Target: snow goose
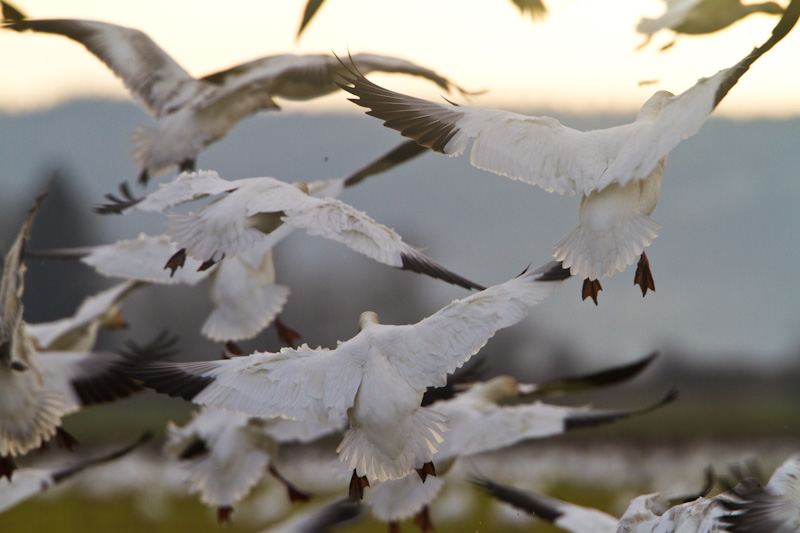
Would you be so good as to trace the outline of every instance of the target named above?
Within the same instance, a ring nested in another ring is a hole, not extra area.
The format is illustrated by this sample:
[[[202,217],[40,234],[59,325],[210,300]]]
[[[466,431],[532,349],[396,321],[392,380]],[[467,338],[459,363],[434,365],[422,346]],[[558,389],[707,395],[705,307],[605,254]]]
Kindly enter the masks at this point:
[[[600,425],[651,412],[674,400],[677,394],[672,390],[661,400],[645,408],[608,410],[585,407],[570,407],[547,404],[538,400],[539,385],[519,383],[512,376],[502,375],[485,382],[478,383],[451,399],[434,403],[429,407],[446,417],[447,432],[436,456],[437,475],[445,474],[458,458],[503,449],[526,440],[548,438],[581,428]],[[391,525],[416,513],[416,521],[424,531],[433,530],[427,508],[439,491],[422,485],[416,477],[410,476],[402,479],[383,481],[368,494],[367,502],[375,516]]]
[[[784,8],[774,1],[748,4],[742,4],[741,0],[665,0],[667,10],[657,18],[651,18],[643,17],[638,24],[636,31],[646,35],[646,40],[637,48],[641,49],[649,43],[655,33],[663,29],[668,29],[676,34],[675,38],[669,43],[661,47],[662,52],[675,45],[677,34],[687,34],[696,35],[713,33],[723,29],[751,14],[761,13],[778,15],[784,13]]]
[[[726,530],[722,519],[727,513],[721,502],[727,498],[727,493],[710,498],[705,497],[714,484],[713,475],[707,470],[707,482],[700,494],[671,498],[659,493],[641,496],[634,499],[621,519],[597,510],[502,485],[486,479],[475,479],[474,484],[496,498],[553,524],[566,531],[574,533],[651,533],[656,531],[666,533],[688,532],[699,533],[720,533]]]
[[[766,485],[762,487],[754,480],[745,480],[731,491],[738,497],[722,503],[733,512],[724,518],[724,522],[729,523],[728,530],[734,532],[751,532],[790,533],[800,531],[800,455],[794,455],[777,468]]]
[[[135,289],[145,285],[137,281],[126,281],[92,296],[86,298],[73,316],[45,323],[25,324],[26,334],[34,338],[38,349],[44,351],[79,351],[87,352],[93,349],[100,329],[118,329],[128,326],[120,310],[121,301]]]
[[[195,413],[191,421],[181,428],[170,422],[167,428],[168,439],[164,447],[168,454],[178,459],[187,473],[192,492],[199,492],[203,503],[217,508],[219,522],[227,522],[235,504],[246,496],[267,471],[285,485],[291,502],[309,500],[309,495],[298,489],[281,475],[274,464],[281,442],[309,442],[327,434],[343,430],[346,426],[346,417],[320,424],[313,420],[296,421],[279,418],[267,419],[249,416],[240,412],[207,407]]]
[[[449,304],[431,316],[413,325],[381,325],[374,312],[363,312],[359,320],[359,334],[331,349],[300,346],[296,349],[286,348],[276,353],[257,353],[227,360],[183,363],[152,362],[141,365],[136,375],[147,387],[203,405],[242,411],[254,416],[311,419],[323,424],[346,415],[350,426],[338,448],[339,458],[353,472],[350,489],[351,496],[360,498],[371,480],[382,481],[404,477],[416,470],[423,479],[434,472],[432,458],[439,448],[446,430],[445,416],[420,405],[426,387],[445,385],[446,376],[465,363],[500,329],[513,325],[526,316],[528,308],[546,299],[570,274],[557,263],[551,262],[543,267]]]
[[[554,257],[584,280],[583,298],[592,297],[596,304],[601,278],[623,270],[640,256],[634,283],[640,285],[643,294],[655,288],[644,249],[656,236],[660,226],[649,217],[656,205],[667,154],[684,139],[696,133],[712,111],[754,61],[770,49],[789,32],[797,20],[800,6],[793,1],[767,41],[732,67],[700,81],[679,96],[660,90],[647,100],[632,123],[607,129],[584,132],[565,127],[554,118],[529,116],[506,111],[435,103],[388,90],[369,81],[352,64],[341,88],[356,96],[352,101],[369,109],[368,114],[383,120],[385,125],[436,151],[452,156],[460,155],[472,144],[470,161],[473,166],[540,187],[548,192],[582,194],[578,226],[556,245]]]
[[[47,468],[23,468],[16,471],[13,480],[4,479],[0,478],[0,513],[1,513],[38,494],[60,483],[69,479],[87,469],[95,467],[123,457],[150,439],[153,434],[147,433],[132,444],[104,455],[83,459],[67,465]]]
[[[482,287],[444,268],[421,252],[405,243],[397,233],[369,218],[366,214],[335,198],[322,198],[311,196],[307,184],[298,181],[292,184],[268,177],[249,178],[230,181],[223,179],[214,171],[200,171],[195,173],[185,173],[146,196],[136,207],[140,209],[161,211],[183,203],[210,196],[221,196],[195,213],[170,215],[170,235],[180,249],[166,264],[173,270],[181,266],[187,254],[202,261],[201,269],[208,268],[225,257],[233,257],[255,247],[263,251],[270,249],[296,228],[304,228],[308,234],[327,238],[341,243],[383,264],[428,275],[468,289]]]
[[[277,97],[295,100],[305,100],[320,97],[338,90],[334,77],[343,70],[337,59],[329,54],[292,55],[284,54],[264,57],[195,79],[144,33],[135,29],[98,21],[70,19],[36,20],[26,19],[5,24],[3,28],[20,32],[30,31],[62,35],[82,44],[109,67],[158,122],[154,128],[139,128],[133,133],[134,155],[141,172],[139,179],[145,185],[150,176],[164,172],[177,165],[180,171],[193,171],[198,153],[226,135],[238,122],[259,111],[280,108],[272,98]],[[354,62],[364,72],[377,71],[407,74],[427,79],[446,90],[465,91],[434,71],[401,58],[367,53],[353,55]]]

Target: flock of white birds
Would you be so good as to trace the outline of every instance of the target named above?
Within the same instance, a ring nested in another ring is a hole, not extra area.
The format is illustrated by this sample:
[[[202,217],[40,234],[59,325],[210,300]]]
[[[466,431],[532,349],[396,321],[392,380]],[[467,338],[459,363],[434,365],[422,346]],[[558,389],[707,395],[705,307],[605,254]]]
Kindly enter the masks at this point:
[[[433,70],[395,57],[368,54],[267,56],[202,78],[193,78],[142,31],[91,20],[33,20],[3,1],[3,31],[58,33],[81,44],[106,64],[156,119],[156,126],[134,132],[140,183],[177,166],[179,176],[138,197],[125,185],[96,211],[119,214],[134,210],[167,214],[167,233],[78,248],[26,251],[26,242],[46,192],[38,198],[5,257],[0,297],[0,512],[83,469],[118,459],[144,441],[60,468],[17,468],[17,460],[53,440],[69,448],[76,440],[61,427],[62,418],[84,407],[123,398],[146,387],[202,406],[186,426],[169,425],[164,452],[182,465],[187,486],[224,521],[267,472],[284,484],[291,502],[312,497],[280,472],[275,463],[280,447],[342,435],[330,461],[351,480],[340,497],[292,519],[281,531],[320,531],[360,514],[363,500],[373,515],[393,529],[411,515],[423,531],[434,529],[428,509],[447,479],[446,473],[457,459],[648,412],[676,399],[673,390],[648,407],[624,410],[565,407],[542,402],[544,396],[619,383],[638,374],[655,356],[620,367],[543,384],[524,384],[507,375],[484,381],[466,372],[453,377],[499,329],[514,326],[572,275],[584,280],[582,295],[597,304],[601,279],[638,261],[635,279],[643,294],[656,289],[645,252],[661,226],[648,216],[655,209],[668,152],[698,129],[749,67],[790,31],[800,15],[800,0],[793,0],[785,9],[773,3],[747,8],[735,1],[675,0],[660,21],[642,21],[641,30],[649,35],[664,26],[682,34],[716,31],[755,10],[782,15],[771,36],[738,63],[702,79],[678,96],[660,90],[644,103],[634,122],[603,130],[580,132],[549,118],[423,100],[378,86],[363,76],[374,70],[424,77],[446,90],[469,93]],[[555,245],[553,260],[505,282],[485,288],[442,265],[363,212],[337,199],[345,189],[429,150],[455,156],[470,150],[474,166],[560,194],[581,195],[578,226]],[[427,275],[475,291],[412,325],[384,325],[371,310],[360,314],[358,334],[332,348],[295,346],[300,334],[278,319],[290,288],[276,284],[272,248],[297,228],[341,243],[382,264]],[[214,171],[194,171],[197,154],[256,111],[279,108],[273,98],[310,99],[341,89],[354,95],[353,101],[410,140],[350,175],[336,180],[287,183],[267,176],[228,181]],[[763,488],[747,477],[713,498],[707,491],[679,499],[659,494],[636,497],[621,519],[475,477],[474,483],[494,496],[569,531],[800,531],[800,460],[796,455],[779,468]],[[125,296],[144,284],[194,284],[208,278],[213,310],[200,333],[226,346],[223,359],[192,362],[165,362],[174,351],[174,340],[162,335],[144,347],[131,343],[114,354],[93,351],[99,329],[124,325],[120,309]],[[86,299],[74,316],[41,325],[23,321],[24,257],[78,258],[104,276],[123,279],[118,285]],[[253,338],[273,322],[286,348],[242,355],[236,342]],[[200,208],[188,214],[174,208],[203,199]],[[301,30],[322,2],[311,0]],[[543,17],[544,5],[518,3]]]

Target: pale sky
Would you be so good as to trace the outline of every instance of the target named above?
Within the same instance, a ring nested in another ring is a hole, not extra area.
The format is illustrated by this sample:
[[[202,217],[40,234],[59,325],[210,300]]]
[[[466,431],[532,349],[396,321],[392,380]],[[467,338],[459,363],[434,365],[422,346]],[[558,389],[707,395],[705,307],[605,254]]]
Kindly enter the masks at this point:
[[[199,76],[262,56],[280,53],[358,52],[365,51],[399,56],[433,68],[469,90],[488,89],[488,93],[465,103],[478,106],[542,111],[549,109],[577,112],[633,112],[658,88],[680,93],[700,79],[732,65],[767,39],[778,17],[755,14],[716,34],[701,37],[681,36],[673,48],[663,53],[657,49],[672,39],[670,32],[659,32],[645,50],[634,50],[645,38],[634,30],[641,16],[655,17],[663,11],[663,3],[656,0],[546,0],[550,13],[542,23],[522,16],[510,0],[327,0],[298,43],[294,39],[306,0],[261,1],[219,0],[110,2],[106,0],[19,0],[14,4],[31,18],[84,18],[115,23],[143,30],[190,73]],[[78,44],[60,36],[0,31],[0,50],[3,58],[0,79],[0,111],[28,111],[51,106],[72,98],[87,97],[129,98],[121,82],[97,59]],[[800,115],[799,29],[793,31],[771,51],[758,60],[715,112],[718,117],[790,117]],[[434,100],[441,94],[440,88],[402,76],[371,75],[373,80],[393,89]],[[340,93],[310,102],[281,104],[288,111],[342,110],[362,113]],[[659,80],[655,85],[638,86],[641,80]]]

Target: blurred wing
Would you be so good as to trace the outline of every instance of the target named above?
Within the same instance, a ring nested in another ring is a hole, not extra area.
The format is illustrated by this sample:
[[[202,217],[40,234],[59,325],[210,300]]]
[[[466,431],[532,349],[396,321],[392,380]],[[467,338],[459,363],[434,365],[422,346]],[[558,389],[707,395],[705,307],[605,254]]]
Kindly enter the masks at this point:
[[[447,376],[477,353],[498,330],[515,324],[526,316],[529,308],[536,305],[551,295],[569,275],[568,271],[561,268],[560,263],[551,262],[543,267],[460,300],[456,300],[436,313],[416,324],[401,326],[373,326],[381,329],[376,334],[376,339],[384,353],[391,354],[390,362],[404,379],[415,389],[422,390],[430,386],[445,386]]]
[[[512,0],[512,1],[520,11],[520,13],[524,15],[527,13],[533,21],[542,20],[547,13],[547,9],[542,0]]]
[[[56,346],[71,345],[81,337],[87,334],[94,324],[98,323],[134,289],[142,286],[142,282],[134,281],[126,281],[101,292],[86,298],[72,317],[67,318],[48,323],[26,324],[26,332],[34,337],[41,348],[45,350],[52,350],[63,349]],[[89,342],[93,346],[95,342]]]
[[[145,281],[150,283],[195,285],[207,277],[211,271],[198,271],[201,262],[191,257],[186,257],[184,268],[179,269],[171,276],[169,270],[165,269],[165,264],[179,250],[167,235],[150,236],[141,233],[137,238],[118,241],[109,245],[104,245],[91,248],[89,253],[80,260],[106,276]]]
[[[299,39],[302,33],[323,3],[325,0],[308,0],[304,11],[302,20],[297,32],[296,39]]]
[[[86,406],[114,401],[118,399],[127,397],[144,389],[133,376],[134,367],[144,361],[151,361],[172,355],[174,339],[161,335],[145,347],[141,348],[129,342],[130,351],[122,353],[104,352],[81,353],[75,352],[40,352],[39,357],[44,373],[44,390],[60,393],[66,406],[66,413],[75,412]]]
[[[365,501],[370,508],[371,512],[375,517],[384,522],[395,522],[404,520],[413,516],[422,510],[424,506],[431,504],[441,491],[444,485],[443,477],[429,476],[424,483],[415,475],[410,475],[403,478],[386,480],[379,483],[365,495]],[[442,455],[437,454],[437,459]]]
[[[390,73],[405,74],[424,78],[434,83],[443,89],[449,91],[454,88],[464,95],[474,94],[467,91],[430,69],[404,59],[392,56],[388,56],[369,53],[358,53],[350,56],[351,62],[359,72],[365,74],[374,71]],[[332,58],[330,58],[332,67],[340,74],[345,74],[347,70],[343,66]]]
[[[348,497],[338,497],[311,507],[307,507],[283,522],[267,529],[262,533],[326,533],[336,526],[353,521],[361,514],[361,505]]]
[[[143,101],[150,112],[157,117],[170,112],[170,108],[181,104],[197,90],[197,81],[191,76],[144,33],[138,30],[98,21],[62,19],[64,20],[25,20],[5,26],[16,31],[28,30],[62,35],[82,44],[118,76],[132,93]]]
[[[435,103],[388,90],[371,82],[355,70],[349,68],[340,87],[359,98],[350,100],[358,105],[369,108],[368,114],[383,120],[385,125],[435,151],[452,156],[462,154],[472,141],[471,164],[476,167],[538,186],[549,192],[574,194],[579,191],[588,192],[594,189],[594,182],[604,171],[613,155],[607,145],[611,147],[628,133],[624,127],[614,130],[614,139],[605,139],[603,131],[586,133],[565,127],[553,118],[527,116],[507,111]]]
[[[486,479],[474,480],[473,483],[497,499],[507,503],[532,515],[552,523],[565,530],[574,533],[612,533],[617,531],[618,519],[594,509],[583,507],[560,500],[543,496],[511,487],[498,484]]]
[[[137,209],[146,211],[163,212],[168,209],[175,206],[212,195],[216,195],[235,190],[240,184],[220,178],[216,171],[202,171],[197,172],[180,174],[176,179],[168,183],[160,185],[159,189],[150,193],[140,202],[135,205]]]
[[[152,362],[141,365],[135,374],[146,386],[173,396],[180,396],[197,404],[241,411],[254,416],[312,419],[325,423],[330,419],[340,419],[352,405],[363,375],[362,368],[366,354],[350,354],[352,342],[342,343],[336,350],[320,349],[312,350],[306,344],[294,349],[283,348],[279,353],[255,353],[245,357],[235,357],[227,360],[189,363]]]

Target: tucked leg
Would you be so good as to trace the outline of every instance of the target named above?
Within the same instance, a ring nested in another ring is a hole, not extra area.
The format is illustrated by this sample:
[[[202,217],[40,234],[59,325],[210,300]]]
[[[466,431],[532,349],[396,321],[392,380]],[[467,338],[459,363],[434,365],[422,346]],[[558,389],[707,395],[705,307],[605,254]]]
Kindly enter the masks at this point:
[[[363,496],[364,488],[369,487],[369,482],[366,476],[358,476],[354,469],[351,479],[349,487],[349,495],[351,499],[358,501],[362,500]]]
[[[634,281],[634,285],[639,285],[641,289],[643,297],[646,295],[648,288],[654,292],[655,292],[655,287],[653,278],[649,266],[649,261],[645,253],[643,252],[638,263]]]
[[[17,467],[13,460],[9,457],[4,456],[0,456],[0,478],[5,477],[11,482],[12,473],[16,470]]]
[[[435,530],[435,529],[431,520],[429,510],[429,508],[426,504],[422,509],[416,516],[414,520],[415,525],[424,533]]]
[[[299,490],[294,485],[281,475],[273,465],[270,465],[268,469],[269,473],[283,484],[287,490],[289,498],[292,503],[300,501],[308,501],[310,498],[310,494]]]
[[[234,510],[232,506],[226,506],[219,506],[217,509],[217,520],[219,524],[230,524],[232,521],[231,516]]]
[[[274,321],[274,324],[276,328],[279,340],[288,346],[295,347],[297,342],[301,336],[299,333],[285,325],[277,316]]]
[[[598,303],[597,297],[599,292],[602,288],[600,282],[597,280],[589,280],[588,278],[584,280],[582,291],[582,299],[584,300],[591,297],[596,306]]]

